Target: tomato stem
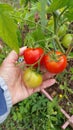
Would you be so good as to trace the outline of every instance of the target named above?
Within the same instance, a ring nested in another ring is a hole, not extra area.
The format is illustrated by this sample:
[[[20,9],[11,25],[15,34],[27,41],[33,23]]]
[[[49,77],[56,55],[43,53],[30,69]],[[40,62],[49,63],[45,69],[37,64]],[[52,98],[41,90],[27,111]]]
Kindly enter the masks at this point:
[[[15,15],[11,16],[15,18],[20,18],[24,24],[24,20],[25,21],[32,23],[36,26],[36,22],[35,22],[31,20],[26,19],[18,16],[13,16]],[[42,27],[48,31],[50,31],[51,34],[52,32],[52,30],[49,30],[47,26],[46,28],[43,24],[42,26],[41,23],[37,23],[38,26]]]
[[[57,17],[55,13],[53,11],[53,15],[54,23],[54,33],[56,36],[57,30]]]
[[[57,55],[55,52],[57,51],[52,51],[54,52],[50,53],[49,54],[51,58],[50,59],[50,63],[52,61],[59,62],[60,61],[60,57],[64,55],[64,54]]]
[[[73,48],[73,43],[71,43],[66,52],[67,57],[68,56]]]
[[[64,9],[60,14],[58,18],[60,19],[60,18],[65,12],[68,8],[68,6],[64,8]]]
[[[39,40],[35,42],[33,42],[33,44],[43,42],[48,41],[48,42],[53,39],[54,39],[54,35],[53,37],[45,39]]]
[[[58,14],[57,16],[54,12],[53,14],[54,24],[54,34],[56,35],[55,40],[57,43],[60,50],[64,53],[65,53],[64,49],[62,48],[61,44],[57,35],[57,30],[58,18]]]
[[[38,67],[40,64],[40,62],[43,56],[44,56],[44,52],[39,59],[39,60],[35,62],[35,63],[30,66],[32,66],[36,65],[38,62]]]
[[[62,47],[58,37],[55,37],[55,39],[57,43],[60,50],[64,53],[65,53],[65,51]]]
[[[39,72],[40,68],[40,62],[43,56],[44,56],[44,52],[39,59],[39,60],[32,64],[26,64],[26,63],[20,68],[24,69],[24,67],[28,67],[33,68],[37,63],[38,65],[37,71]]]

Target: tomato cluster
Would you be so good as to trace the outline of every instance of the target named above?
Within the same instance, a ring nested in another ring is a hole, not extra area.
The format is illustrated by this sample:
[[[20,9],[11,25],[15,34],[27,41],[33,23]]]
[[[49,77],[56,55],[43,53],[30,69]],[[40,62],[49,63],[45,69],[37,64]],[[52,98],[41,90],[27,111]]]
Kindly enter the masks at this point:
[[[46,54],[45,55],[45,51],[41,48],[40,47],[38,48],[27,48],[24,52],[24,59],[26,63],[29,67],[24,71],[24,75],[23,77],[25,84],[31,88],[34,88],[42,84],[43,78],[41,77],[43,77],[39,72],[38,74],[35,70],[36,67],[37,70],[39,66],[44,66],[47,70],[48,71],[51,73],[52,73],[56,74],[61,72],[66,68],[67,64],[67,60],[66,56],[62,53],[58,51],[51,51]],[[33,69],[31,69],[30,66],[32,66],[32,68],[35,68]]]

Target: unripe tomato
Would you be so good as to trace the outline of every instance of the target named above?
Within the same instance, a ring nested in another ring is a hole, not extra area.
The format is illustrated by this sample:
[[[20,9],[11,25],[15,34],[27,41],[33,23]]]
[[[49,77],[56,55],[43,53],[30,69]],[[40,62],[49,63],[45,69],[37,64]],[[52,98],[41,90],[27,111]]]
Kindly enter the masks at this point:
[[[61,37],[65,35],[67,30],[67,26],[66,25],[62,25],[59,29],[58,32],[58,36]]]
[[[63,37],[62,42],[63,46],[66,48],[68,48],[72,41],[72,35],[71,34],[67,34]]]
[[[54,23],[53,16],[51,16],[48,22],[48,29],[53,31],[54,29]]]
[[[32,69],[28,68],[24,71],[23,76],[23,80],[25,84],[28,88],[34,88],[39,87],[42,83],[43,79],[41,74]]]
[[[66,68],[67,64],[67,59],[65,55],[60,52],[56,51],[57,52],[51,51],[53,52],[50,52],[44,56],[43,61],[46,68],[50,73],[55,73],[56,74],[61,72]]]
[[[53,16],[51,16],[48,22],[48,25],[54,25],[54,23]]]

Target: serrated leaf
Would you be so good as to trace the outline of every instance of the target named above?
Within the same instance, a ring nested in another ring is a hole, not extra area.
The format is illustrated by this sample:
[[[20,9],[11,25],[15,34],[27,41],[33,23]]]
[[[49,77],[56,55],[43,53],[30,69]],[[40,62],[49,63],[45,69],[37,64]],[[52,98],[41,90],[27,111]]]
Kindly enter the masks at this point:
[[[5,9],[4,10],[6,9],[3,7],[7,7],[5,8],[8,9],[6,8],[10,6],[2,6],[3,8],[2,7],[0,11],[2,12],[0,12],[0,38],[12,49],[14,49],[18,54],[19,50],[18,42],[17,35],[17,26],[14,21],[12,17],[11,18],[8,11],[7,13],[7,9],[6,11],[2,11],[1,10]]]

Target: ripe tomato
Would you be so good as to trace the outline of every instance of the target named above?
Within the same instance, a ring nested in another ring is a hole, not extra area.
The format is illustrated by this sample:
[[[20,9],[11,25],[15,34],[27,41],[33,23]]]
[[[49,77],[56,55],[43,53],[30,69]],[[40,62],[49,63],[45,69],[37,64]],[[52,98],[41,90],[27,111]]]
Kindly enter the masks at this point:
[[[67,64],[67,59],[65,55],[60,52],[56,51],[57,52],[49,52],[49,53],[45,55],[43,61],[44,59],[44,64],[47,70],[52,73],[56,73],[56,74],[61,72],[66,68]]]
[[[43,80],[42,75],[41,74],[36,72],[35,70],[28,68],[24,71],[23,76],[23,80],[26,86],[30,88],[35,88],[41,85]]]
[[[72,35],[70,34],[66,34],[62,40],[62,43],[65,48],[68,48],[72,41]]]
[[[27,48],[24,52],[24,59],[27,64],[33,64],[39,60],[41,57],[40,64],[44,55],[44,50],[41,48]]]

